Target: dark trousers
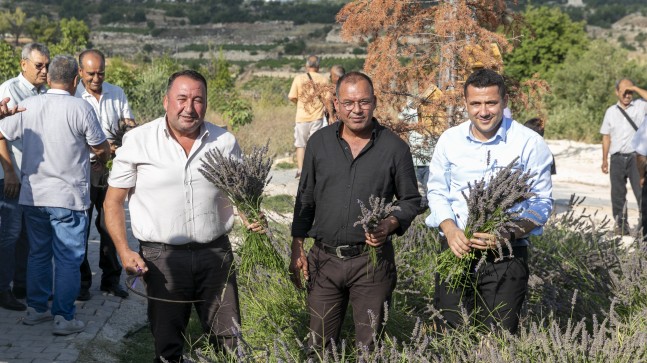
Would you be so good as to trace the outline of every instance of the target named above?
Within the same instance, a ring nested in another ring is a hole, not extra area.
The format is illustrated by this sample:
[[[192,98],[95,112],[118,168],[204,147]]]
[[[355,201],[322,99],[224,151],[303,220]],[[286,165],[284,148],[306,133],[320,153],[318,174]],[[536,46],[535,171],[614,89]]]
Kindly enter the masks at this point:
[[[527,292],[529,272],[527,261],[528,257],[527,247],[513,247],[514,258],[504,260],[494,263],[494,253],[489,252],[485,263],[479,267],[478,272],[473,272],[477,261],[473,263],[462,286],[452,289],[436,275],[436,284],[434,300],[434,305],[441,313],[442,319],[436,317],[435,322],[439,329],[455,328],[462,324],[461,307],[487,328],[498,325],[514,334],[518,331],[519,314]]]
[[[352,307],[357,346],[367,346],[371,351],[374,347],[373,334],[381,335],[385,313],[384,302],[390,303],[393,290],[395,289],[397,278],[393,247],[392,243],[388,243],[377,249],[377,263],[374,267],[367,251],[353,258],[342,259],[327,253],[316,245],[308,252],[308,263],[309,275],[307,300],[310,317],[310,336],[309,341],[310,355],[323,357],[323,347],[330,349],[330,340],[339,343],[340,331],[349,301]]]
[[[176,250],[140,245],[140,254],[150,270],[144,275],[148,297],[185,301],[204,300],[193,304],[197,312],[203,330],[217,350],[221,350],[225,346],[234,350],[237,343],[235,323],[240,325],[239,303],[236,278],[233,267],[233,255],[228,237],[222,236],[215,247],[191,250]],[[148,299],[148,315],[154,339],[156,362],[162,361],[160,356],[170,362],[181,362],[185,338],[184,334],[191,314],[191,303],[172,303]]]
[[[22,289],[26,290],[27,281],[27,262],[30,248],[24,216],[21,216],[22,221],[20,234],[15,246],[15,267],[13,283],[13,289]]]
[[[627,226],[627,201],[626,197],[627,191],[626,184],[628,178],[638,205],[641,206],[642,192],[640,185],[640,178],[637,167],[635,153],[623,154],[616,153],[611,155],[610,160],[609,170],[611,189],[612,212],[616,225],[624,227]]]
[[[105,224],[102,223],[103,217],[103,204],[107,191],[107,187],[99,187],[91,186],[90,190],[91,204],[87,214],[90,221],[92,218],[93,209],[97,210],[97,216],[95,221],[95,225],[100,235],[100,253],[99,266],[102,271],[101,286],[106,287],[115,286],[119,284],[122,268],[113,242],[105,228]],[[88,242],[90,230],[90,225],[88,224],[85,247],[86,251],[84,260],[81,266],[81,288],[90,288],[92,284],[92,273],[90,265],[88,261]]]

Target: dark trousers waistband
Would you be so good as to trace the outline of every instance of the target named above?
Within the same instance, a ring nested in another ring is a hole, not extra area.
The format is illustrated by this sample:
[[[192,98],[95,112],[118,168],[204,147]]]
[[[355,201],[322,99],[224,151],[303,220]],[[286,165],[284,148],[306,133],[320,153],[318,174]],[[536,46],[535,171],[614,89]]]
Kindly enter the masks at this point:
[[[623,153],[618,152],[611,154],[611,156],[615,156],[630,157],[635,155],[635,153],[634,152],[628,153]]]
[[[140,245],[144,247],[156,248],[164,250],[198,250],[202,249],[218,247],[227,242],[228,242],[228,236],[225,234],[212,241],[204,243],[195,242],[191,242],[184,244],[180,244],[176,245],[165,243],[145,241],[139,240]]]
[[[328,245],[324,243],[320,240],[315,240],[314,244],[325,252],[336,256],[343,259],[348,258],[354,257],[366,251],[366,244],[363,242],[352,244],[340,245],[336,246]]]

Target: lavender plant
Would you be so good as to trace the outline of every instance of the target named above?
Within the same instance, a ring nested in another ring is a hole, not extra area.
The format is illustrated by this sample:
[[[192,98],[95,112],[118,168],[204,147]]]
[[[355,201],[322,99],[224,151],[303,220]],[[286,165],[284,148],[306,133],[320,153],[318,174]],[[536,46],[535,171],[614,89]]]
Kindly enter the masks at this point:
[[[370,209],[360,200],[358,198],[358,201],[362,215],[358,216],[359,220],[354,223],[353,226],[361,225],[366,233],[371,233],[375,231],[381,221],[389,216],[392,212],[401,210],[401,208],[391,202],[385,204],[385,198],[381,198],[370,194],[368,201]],[[377,263],[377,253],[375,247],[367,245],[369,252],[370,260],[374,268]]]
[[[200,171],[207,179],[226,194],[240,213],[247,218],[250,223],[263,221],[261,210],[261,204],[263,197],[263,191],[272,178],[268,177],[272,162],[272,158],[267,156],[268,144],[262,147],[253,147],[251,153],[243,154],[241,158],[224,156],[219,149],[213,149],[205,153]],[[283,259],[270,240],[268,234],[255,232],[244,228],[243,244],[238,248],[237,252],[240,257],[239,272],[244,275],[250,275],[256,266],[263,266],[280,273],[284,273],[286,267]]]
[[[531,178],[535,175],[515,167],[519,158],[517,157],[488,180],[484,177],[472,183],[468,183],[469,197],[463,191],[463,196],[466,200],[468,209],[468,216],[464,233],[469,240],[475,232],[489,233],[497,236],[496,261],[506,258],[513,258],[512,248],[507,237],[510,231],[514,230],[518,221],[524,220],[519,212],[510,209],[517,204],[536,195],[531,191],[532,182]],[[448,282],[451,288],[456,288],[464,284],[464,275],[468,270],[476,255],[474,250],[459,259],[449,248],[438,255],[436,263],[436,268],[442,280]],[[486,254],[482,255],[474,270],[477,270],[485,260]],[[505,247],[508,253],[503,252]]]

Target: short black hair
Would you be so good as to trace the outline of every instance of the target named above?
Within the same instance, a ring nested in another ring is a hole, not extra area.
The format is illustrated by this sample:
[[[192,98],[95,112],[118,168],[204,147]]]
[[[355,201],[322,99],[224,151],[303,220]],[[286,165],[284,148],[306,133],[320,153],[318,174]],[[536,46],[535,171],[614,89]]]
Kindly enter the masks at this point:
[[[524,123],[524,127],[525,126],[533,130],[543,137],[544,135],[544,122],[539,118],[531,118]]]
[[[184,76],[188,77],[194,80],[201,82],[204,86],[206,92],[207,88],[207,82],[203,75],[195,70],[188,69],[173,73],[169,78],[167,84],[167,88],[166,92],[168,92],[172,86],[173,82],[178,78]]]
[[[336,87],[336,95],[338,98],[341,84],[345,82],[349,82],[356,83],[361,79],[366,80],[369,84],[372,96],[374,94],[374,90],[373,83],[369,76],[361,72],[354,71],[347,73],[340,77],[337,82]]]
[[[477,88],[482,88],[494,86],[498,86],[499,92],[501,99],[505,98],[507,92],[505,84],[504,79],[501,75],[494,71],[490,69],[479,69],[470,74],[464,85],[464,95],[467,99],[467,89],[470,85]]]

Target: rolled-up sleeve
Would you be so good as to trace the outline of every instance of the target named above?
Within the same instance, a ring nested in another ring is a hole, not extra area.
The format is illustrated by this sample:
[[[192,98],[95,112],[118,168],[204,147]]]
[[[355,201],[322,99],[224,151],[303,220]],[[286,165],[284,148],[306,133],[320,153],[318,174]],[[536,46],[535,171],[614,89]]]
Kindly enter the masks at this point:
[[[520,217],[524,219],[529,219],[535,222],[539,226],[543,226],[548,220],[552,213],[553,204],[552,193],[552,181],[551,176],[552,154],[544,140],[540,138],[535,138],[536,142],[530,144],[529,151],[526,162],[526,171],[537,172],[531,191],[536,195],[523,203],[523,210]],[[541,234],[542,229],[539,227],[534,229],[530,234]]]

